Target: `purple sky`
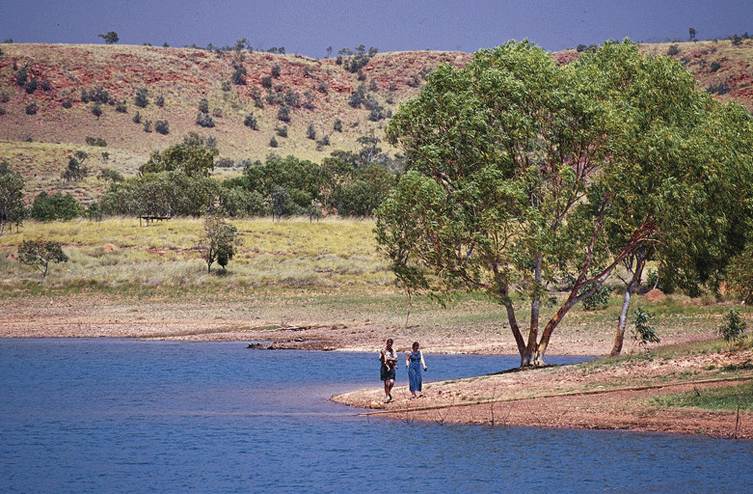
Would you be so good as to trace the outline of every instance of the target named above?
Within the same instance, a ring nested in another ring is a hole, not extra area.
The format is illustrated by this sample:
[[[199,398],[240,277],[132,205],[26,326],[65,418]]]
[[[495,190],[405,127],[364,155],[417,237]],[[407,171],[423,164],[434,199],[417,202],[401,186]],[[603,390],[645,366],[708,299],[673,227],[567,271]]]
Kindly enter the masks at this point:
[[[511,39],[528,39],[548,51],[552,51],[627,37],[637,42],[687,41],[692,26],[699,40],[728,37],[734,34],[753,33],[753,0],[646,0],[642,1],[586,0],[561,1],[551,0],[492,1],[396,0],[258,0],[254,1],[176,0],[85,1],[71,0],[0,0],[0,41],[11,38],[14,42],[103,43],[97,34],[116,31],[122,44],[167,44],[178,47],[194,44],[201,47],[235,45],[236,40],[246,38],[253,49],[264,50],[274,47],[285,47],[286,51],[321,59],[329,46],[335,54],[340,48],[375,47],[381,52],[412,50],[457,50],[470,53],[502,44]]]

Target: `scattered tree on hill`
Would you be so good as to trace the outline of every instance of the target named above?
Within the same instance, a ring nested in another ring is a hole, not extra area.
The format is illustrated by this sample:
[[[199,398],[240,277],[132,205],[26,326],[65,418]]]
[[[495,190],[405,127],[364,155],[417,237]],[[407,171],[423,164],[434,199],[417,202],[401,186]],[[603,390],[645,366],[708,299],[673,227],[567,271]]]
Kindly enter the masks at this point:
[[[88,158],[88,154],[83,151],[77,151],[74,155],[70,156],[67,168],[60,176],[67,181],[80,181],[88,175],[88,168],[84,165],[84,161]]]
[[[506,308],[508,322],[524,366],[540,365],[556,328],[571,308],[596,292],[626,259],[648,246],[655,246],[660,262],[677,266],[678,278],[703,283],[703,255],[721,247],[732,232],[723,215],[739,196],[751,205],[751,161],[739,163],[730,158],[717,159],[702,150],[731,124],[738,127],[727,132],[747,131],[743,123],[712,114],[715,107],[709,96],[694,91],[694,80],[680,64],[668,58],[644,56],[632,42],[610,43],[583,55],[576,63],[557,67],[549,54],[525,41],[475,53],[473,61],[460,70],[443,64],[433,73],[417,99],[404,104],[388,126],[387,137],[406,151],[407,169],[393,193],[377,210],[377,244],[390,258],[399,283],[409,291],[428,290],[437,293],[462,287],[484,291]],[[541,331],[539,324],[541,305],[548,291],[566,279],[574,280],[560,306]],[[511,296],[517,289],[530,301],[529,325],[526,338]],[[725,122],[709,131],[708,126],[716,117]]]
[[[4,233],[7,224],[19,226],[22,225],[26,209],[24,199],[24,189],[25,183],[21,174],[11,170],[6,162],[0,163],[0,234]]]
[[[211,266],[215,261],[225,270],[228,263],[234,256],[236,248],[242,244],[242,238],[238,235],[237,228],[227,223],[219,216],[212,215],[205,218],[204,235],[200,240],[198,247],[208,267],[208,272],[211,272]]]
[[[112,31],[109,32],[105,34],[99,34],[98,37],[102,38],[105,42],[107,44],[114,44],[118,42],[119,38],[116,32]]]

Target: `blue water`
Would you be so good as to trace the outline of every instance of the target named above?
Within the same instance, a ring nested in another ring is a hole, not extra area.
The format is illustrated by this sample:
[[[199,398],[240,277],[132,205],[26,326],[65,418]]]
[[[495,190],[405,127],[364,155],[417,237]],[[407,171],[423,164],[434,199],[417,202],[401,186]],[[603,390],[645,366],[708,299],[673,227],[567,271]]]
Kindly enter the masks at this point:
[[[620,432],[426,424],[361,416],[353,409],[327,401],[332,394],[365,387],[380,387],[376,354],[249,350],[244,343],[149,342],[113,339],[0,339],[0,493],[117,493],[366,492],[416,490],[424,492],[568,492],[671,493],[741,492],[753,490],[753,443],[697,437],[680,437]],[[516,357],[427,355],[427,382],[497,372],[517,365]],[[402,368],[397,384],[405,384],[408,376]]]

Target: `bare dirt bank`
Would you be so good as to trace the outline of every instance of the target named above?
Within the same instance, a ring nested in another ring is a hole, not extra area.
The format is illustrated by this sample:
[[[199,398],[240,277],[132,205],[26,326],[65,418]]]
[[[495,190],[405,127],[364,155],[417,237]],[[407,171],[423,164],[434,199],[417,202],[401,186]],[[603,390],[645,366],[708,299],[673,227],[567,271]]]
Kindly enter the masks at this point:
[[[383,389],[361,390],[334,396],[332,401],[366,409],[363,413],[409,421],[417,420],[444,423],[465,423],[501,426],[554,427],[600,429],[618,429],[683,434],[700,434],[732,438],[753,438],[753,413],[748,410],[716,411],[690,407],[668,406],[663,398],[671,394],[690,392],[704,394],[723,386],[739,386],[753,382],[752,351],[650,360],[639,359],[632,363],[589,363],[577,365],[508,372],[461,380],[425,384],[421,398],[411,399],[406,385],[393,389],[393,402],[384,404]],[[725,368],[740,368],[748,370],[728,372]]]

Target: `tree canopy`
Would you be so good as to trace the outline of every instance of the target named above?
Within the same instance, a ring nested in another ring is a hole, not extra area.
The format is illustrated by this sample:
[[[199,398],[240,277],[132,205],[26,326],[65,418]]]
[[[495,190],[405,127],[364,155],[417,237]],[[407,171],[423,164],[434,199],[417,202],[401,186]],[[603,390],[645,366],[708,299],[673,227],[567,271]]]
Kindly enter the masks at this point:
[[[734,194],[745,194],[743,183],[729,184],[733,168],[752,165],[702,150],[715,142],[707,126],[718,119],[717,132],[750,131],[750,118],[724,116],[734,110],[717,107],[709,97],[694,90],[692,77],[677,63],[667,58],[642,55],[632,42],[609,43],[582,56],[575,64],[557,66],[547,52],[526,41],[478,52],[467,66],[457,69],[444,64],[433,73],[418,98],[403,105],[388,126],[387,137],[405,151],[407,172],[377,212],[377,243],[390,256],[399,284],[409,290],[483,289],[506,308],[509,325],[521,355],[521,366],[540,363],[553,333],[567,311],[600,288],[616,268],[646,247],[656,249],[666,263],[676,263],[681,278],[701,283],[714,269],[703,271],[702,254],[722,247],[712,236],[727,235],[726,213]],[[554,287],[565,290],[565,299],[541,331],[539,327],[540,304]],[[531,303],[527,338],[510,297],[514,291],[522,292]],[[713,193],[725,191],[725,200],[719,200]]]

